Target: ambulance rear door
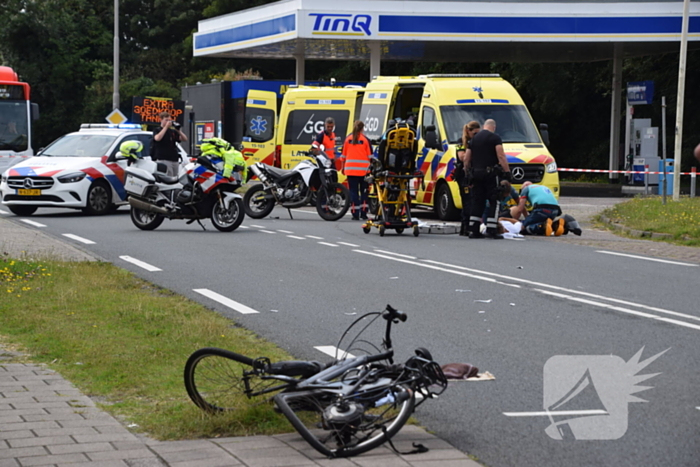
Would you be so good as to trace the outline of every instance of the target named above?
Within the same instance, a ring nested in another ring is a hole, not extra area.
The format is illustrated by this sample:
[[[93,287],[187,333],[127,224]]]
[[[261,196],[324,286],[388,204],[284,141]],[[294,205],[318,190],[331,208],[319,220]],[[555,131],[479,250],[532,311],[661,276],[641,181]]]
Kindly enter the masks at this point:
[[[367,86],[362,103],[360,114],[360,119],[365,123],[364,134],[374,144],[378,144],[384,132],[392,102],[395,86],[395,82],[380,83],[371,83]]]
[[[259,161],[274,166],[275,158],[275,138],[277,118],[277,96],[275,92],[256,90],[248,90],[244,115],[243,154],[249,166]]]

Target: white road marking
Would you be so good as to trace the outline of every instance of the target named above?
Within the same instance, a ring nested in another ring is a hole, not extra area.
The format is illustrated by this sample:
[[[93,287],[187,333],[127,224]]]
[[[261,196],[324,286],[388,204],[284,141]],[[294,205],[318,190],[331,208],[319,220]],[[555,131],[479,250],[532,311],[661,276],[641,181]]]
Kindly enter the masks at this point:
[[[64,236],[85,244],[95,244],[95,242],[73,234],[61,234]]]
[[[345,351],[334,346],[315,346],[314,348],[325,354],[335,358],[340,358],[338,359],[347,358],[355,358],[355,356]]]
[[[250,227],[252,227],[262,229],[264,228],[264,226],[256,225],[250,225]]]
[[[503,279],[523,283],[532,287],[535,291],[551,295],[561,295],[561,298],[567,298],[597,306],[653,319],[681,326],[700,330],[700,326],[647,313],[639,312],[594,301],[577,298],[537,289],[533,287],[542,287],[590,297],[664,313],[688,319],[700,321],[700,317],[663,309],[598,295],[530,281],[525,279],[512,277],[494,273],[472,269],[454,265],[450,265],[430,260],[426,260],[422,263],[361,250],[351,250],[359,253],[417,266],[472,278],[488,282],[511,286],[514,285],[499,281],[492,277],[486,276],[493,276]],[[473,271],[478,274],[473,274],[461,271]],[[449,269],[440,266],[449,266],[456,269]],[[432,263],[442,265],[438,266],[424,263]]]
[[[431,260],[424,260],[425,262],[439,264],[457,269],[471,271],[485,275],[494,276],[516,282],[520,282],[530,286],[546,288],[588,297],[634,307],[656,312],[663,313],[687,319],[700,321],[700,316],[690,315],[647,305],[595,294],[542,283],[536,282],[521,278],[502,275],[494,273],[467,268],[460,266],[436,262]]]
[[[594,409],[592,410],[578,410],[556,411],[525,412],[503,412],[504,415],[510,417],[522,417],[545,416],[559,416],[582,415],[606,415],[609,413],[607,411],[600,409]]]
[[[46,225],[40,223],[27,219],[21,219],[19,220],[27,224],[37,227],[46,227]]]
[[[410,259],[417,259],[415,256],[405,255],[388,251],[382,250],[373,250],[380,253],[381,253],[393,255],[399,257]]]
[[[4,215],[8,215],[9,213],[3,210],[0,210],[0,214]]]
[[[316,236],[309,235],[305,235],[305,237],[318,240],[322,240],[325,238]]]
[[[532,289],[543,294],[557,297],[577,302],[613,310],[642,317],[648,318],[673,324],[698,330],[700,330],[700,325],[693,324],[648,313],[641,312],[604,303],[563,294],[537,289]]]
[[[338,244],[339,244],[352,247],[357,248],[360,246],[355,244],[343,242],[338,242]]]
[[[292,234],[295,232],[284,230],[278,229],[277,232],[288,234]]]
[[[256,314],[260,312],[237,302],[219,294],[208,289],[193,289],[193,291],[203,295],[228,307],[242,314]]]
[[[288,238],[291,238],[301,240],[306,240],[306,238],[292,235],[287,235]]]
[[[262,229],[259,231],[262,232],[270,234],[276,234],[276,232]]]
[[[248,229],[251,227],[245,226],[241,226],[243,225],[239,226],[239,228],[244,229]]]
[[[150,272],[163,271],[159,268],[129,256],[123,255],[125,256],[120,256],[120,259],[138,266]]]
[[[316,242],[319,244],[332,247],[338,247],[338,245],[330,243],[324,242]]]
[[[700,266],[700,265],[696,264],[680,262],[649,257],[627,254],[608,251],[598,250],[595,252],[606,254],[626,257],[645,260],[650,261],[670,264],[683,266],[696,267]]]

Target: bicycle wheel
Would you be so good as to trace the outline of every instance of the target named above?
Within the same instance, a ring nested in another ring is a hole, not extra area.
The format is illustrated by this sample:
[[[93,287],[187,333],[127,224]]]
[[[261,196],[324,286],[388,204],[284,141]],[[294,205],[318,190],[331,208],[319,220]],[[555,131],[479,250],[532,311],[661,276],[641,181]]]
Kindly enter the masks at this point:
[[[247,394],[244,376],[244,372],[252,369],[253,359],[220,348],[204,348],[196,351],[189,357],[186,363],[184,373],[184,381],[189,397],[198,407],[207,412],[213,413],[231,411],[240,407],[245,396],[250,397],[280,382],[272,380],[262,380],[256,375],[248,376],[248,383],[251,391]]]
[[[398,433],[413,412],[415,405],[415,393],[405,385],[393,386],[397,396],[389,396],[390,402],[385,399],[384,404],[374,407],[375,402],[382,399],[375,388],[364,394],[360,392],[342,400],[338,400],[335,394],[321,390],[281,393],[273,398],[278,407],[303,438],[317,451],[329,457],[348,457],[355,456],[376,448]],[[390,386],[382,388],[385,398],[389,393]]]

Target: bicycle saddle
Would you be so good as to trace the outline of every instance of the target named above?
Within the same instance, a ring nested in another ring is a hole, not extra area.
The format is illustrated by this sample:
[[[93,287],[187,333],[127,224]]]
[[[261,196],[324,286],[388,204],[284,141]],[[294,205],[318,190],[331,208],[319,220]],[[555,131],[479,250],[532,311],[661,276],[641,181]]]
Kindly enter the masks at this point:
[[[282,361],[278,362],[272,363],[266,371],[268,373],[295,377],[293,376],[309,377],[318,373],[325,367],[320,362],[314,361]]]

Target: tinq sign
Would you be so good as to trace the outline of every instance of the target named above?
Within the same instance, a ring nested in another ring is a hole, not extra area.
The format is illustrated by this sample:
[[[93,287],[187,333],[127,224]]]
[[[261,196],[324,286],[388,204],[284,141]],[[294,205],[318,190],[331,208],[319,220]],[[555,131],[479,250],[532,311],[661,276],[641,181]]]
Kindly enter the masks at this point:
[[[364,14],[319,13],[310,13],[308,17],[312,17],[314,22],[312,29],[312,35],[346,35],[371,36],[371,28],[372,16]]]

